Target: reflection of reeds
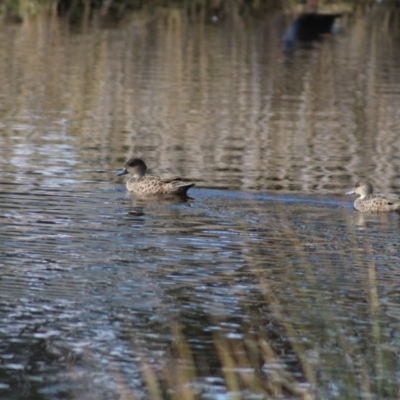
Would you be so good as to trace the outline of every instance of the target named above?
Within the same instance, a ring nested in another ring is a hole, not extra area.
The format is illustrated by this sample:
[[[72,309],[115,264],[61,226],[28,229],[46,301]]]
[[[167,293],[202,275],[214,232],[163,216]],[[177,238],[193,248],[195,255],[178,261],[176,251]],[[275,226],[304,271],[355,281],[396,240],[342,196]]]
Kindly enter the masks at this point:
[[[247,397],[243,393],[251,393],[263,396],[263,398],[279,398],[283,395],[306,400],[314,398],[308,386],[300,381],[285,367],[272,347],[267,335],[254,339],[249,336],[242,340],[229,340],[221,334],[214,334],[214,341],[215,350],[219,361],[219,371],[214,374],[223,380],[223,385],[230,398],[239,399]],[[174,326],[174,330],[177,335],[174,343],[175,356],[167,362],[161,375],[157,374],[150,364],[144,362],[141,367],[143,379],[149,398],[158,400],[168,398],[179,400],[191,400],[197,398],[202,389],[200,384],[195,382],[199,377],[194,356],[188,343],[178,328]],[[215,370],[215,366],[208,367]]]
[[[12,137],[14,126],[28,124],[36,140],[48,129],[60,131],[60,143],[65,138],[79,140],[70,155],[74,159],[90,160],[96,147],[97,163],[108,169],[116,168],[123,160],[133,155],[142,156],[159,171],[177,168],[174,172],[195,180],[197,185],[250,190],[267,190],[328,191],[347,184],[351,177],[363,174],[381,178],[381,187],[391,187],[396,184],[398,143],[396,131],[398,120],[396,92],[383,90],[378,96],[376,87],[395,87],[396,74],[385,74],[385,63],[377,65],[377,60],[387,58],[381,50],[394,45],[390,35],[382,36],[382,19],[354,18],[341,45],[324,42],[318,52],[308,52],[293,76],[293,69],[282,66],[281,36],[286,24],[281,13],[267,13],[256,19],[246,18],[236,6],[221,24],[206,23],[197,13],[172,7],[125,14],[119,29],[96,29],[104,26],[101,18],[94,18],[86,1],[85,11],[73,29],[65,18],[58,18],[54,5],[47,14],[25,19],[19,29],[10,31],[1,64],[5,135]],[[359,83],[359,92],[355,95],[359,76],[358,69],[351,66],[362,64],[369,68],[365,73],[374,84]],[[350,58],[351,63],[337,63]],[[70,33],[78,30],[78,36]]]
[[[284,213],[280,213],[281,222],[281,237],[285,239],[286,246],[281,246],[275,260],[282,268],[282,274],[287,274],[286,287],[278,286],[269,277],[269,267],[262,261],[266,254],[258,251],[263,248],[247,243],[248,264],[246,279],[252,276],[257,285],[258,293],[248,293],[242,304],[240,317],[243,323],[238,334],[231,337],[225,333],[220,320],[210,316],[211,325],[218,327],[210,336],[213,348],[205,358],[191,345],[191,338],[185,334],[185,325],[174,325],[171,331],[174,338],[170,355],[159,373],[148,363],[142,365],[143,379],[151,398],[191,399],[199,398],[202,388],[202,378],[212,376],[220,378],[220,385],[233,399],[244,399],[251,393],[268,399],[281,398],[305,399],[336,398],[355,398],[359,395],[366,399],[381,398],[396,398],[397,385],[392,383],[396,350],[384,348],[380,322],[381,314],[375,265],[372,260],[372,250],[367,242],[362,244],[354,232],[348,232],[352,249],[356,249],[354,264],[347,267],[358,269],[363,285],[356,289],[369,305],[362,311],[372,329],[370,335],[357,332],[353,319],[358,313],[344,307],[340,293],[326,293],[320,275],[322,269],[327,280],[335,281],[336,267],[329,258],[323,259],[323,265],[319,266],[313,260],[315,252],[309,249],[311,243],[303,241],[295,226],[291,225]],[[312,244],[317,247],[327,245],[317,232]],[[251,297],[256,304],[253,310],[248,302]],[[293,254],[295,250],[297,263],[293,266]],[[243,232],[248,229],[243,222]],[[296,307],[292,307],[292,301],[297,302]],[[360,335],[367,335],[361,341]],[[257,295],[257,301],[252,297]]]
[[[293,12],[299,12],[308,10],[303,1],[289,0],[255,0],[251,1],[235,0],[192,1],[176,0],[169,2],[162,0],[141,0],[133,2],[129,0],[59,0],[48,2],[37,0],[4,0],[0,9],[0,15],[18,17],[12,22],[21,22],[21,17],[48,12],[49,8],[57,11],[60,15],[77,20],[88,17],[88,13],[93,16],[97,11],[103,17],[117,15],[121,16],[127,12],[144,10],[152,12],[158,10],[178,7],[186,13],[193,15],[204,16],[208,14],[232,18],[238,15],[256,15],[262,12],[278,11]],[[335,3],[323,1],[319,1],[319,10],[327,10],[331,11],[338,8],[342,10],[359,10],[364,12],[371,7],[370,1],[350,0]],[[385,9],[393,15],[399,1],[385,2]]]
[[[313,206],[306,210],[304,204],[300,207],[260,202],[251,196],[240,204],[242,212],[230,212],[230,230],[239,239],[234,246],[230,243],[218,248],[210,259],[225,262],[236,253],[235,262],[220,270],[218,263],[201,272],[200,283],[196,278],[180,280],[174,292],[159,294],[161,304],[146,308],[159,322],[144,335],[147,325],[137,325],[136,306],[113,313],[112,318],[118,318],[118,328],[114,330],[110,345],[114,347],[114,338],[118,342],[112,352],[102,345],[101,356],[102,382],[112,381],[111,387],[123,399],[181,399],[212,398],[212,390],[223,398],[247,399],[251,398],[274,399],[396,398],[396,346],[388,347],[387,320],[382,325],[383,315],[379,297],[379,271],[374,261],[376,243],[370,243],[372,232],[358,231],[345,222],[350,213],[330,210],[329,216],[338,218],[337,224],[329,224],[321,216],[327,206],[313,219]],[[145,269],[128,276],[137,277],[140,272],[162,283],[164,276],[194,270],[208,253],[187,265],[183,262],[168,264],[152,272]],[[205,225],[212,217],[188,220],[187,229],[174,231],[174,240],[181,233],[182,237],[195,237],[190,234],[223,231],[222,227]],[[93,383],[81,372],[82,360],[70,366],[89,386]],[[96,358],[88,355],[83,366],[96,369]],[[154,353],[147,348],[155,342],[161,344]],[[345,263],[338,262],[339,253],[346,253]],[[248,218],[251,213],[258,216],[258,224]],[[360,280],[345,284],[352,276]],[[214,298],[214,289],[224,288]],[[97,344],[95,340],[92,345],[97,353]],[[205,298],[200,292],[209,290]],[[191,245],[190,256],[196,250]],[[226,254],[220,259],[217,252]],[[181,217],[180,227],[186,219]]]
[[[232,13],[245,13],[258,12],[262,10],[276,10],[288,8],[291,4],[293,0],[259,0],[255,1],[233,0],[218,0],[207,2],[202,1],[192,2],[175,0],[171,2],[167,2],[164,0],[142,0],[133,2],[129,0],[61,0],[49,2],[45,2],[38,0],[4,0],[0,9],[0,13],[8,15],[23,15],[27,12],[33,14],[44,12],[50,8],[57,8],[61,15],[75,18],[85,16],[89,9],[91,13],[99,9],[101,16],[124,14],[129,11],[148,10],[155,11],[153,10],[179,7],[189,13],[194,13],[203,15],[209,12],[229,14]]]

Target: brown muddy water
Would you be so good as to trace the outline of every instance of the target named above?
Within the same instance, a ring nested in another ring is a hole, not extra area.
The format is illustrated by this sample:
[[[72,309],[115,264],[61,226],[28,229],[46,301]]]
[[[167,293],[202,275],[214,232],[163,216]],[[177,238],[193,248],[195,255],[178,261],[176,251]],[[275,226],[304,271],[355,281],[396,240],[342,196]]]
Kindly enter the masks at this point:
[[[359,214],[352,209],[353,198],[342,196],[359,177],[368,177],[377,189],[400,192],[400,86],[400,46],[398,25],[378,8],[369,14],[343,16],[341,32],[284,55],[281,38],[289,20],[277,14],[250,19],[228,17],[213,23],[189,18],[184,12],[172,10],[150,15],[135,14],[112,28],[94,23],[73,28],[61,19],[39,17],[0,27],[0,236],[0,399],[148,399],[152,398],[247,399],[284,398],[325,399],[397,399],[399,394],[400,256],[399,214]],[[187,200],[140,200],[126,194],[123,178],[115,176],[129,156],[143,156],[152,172],[172,172],[196,183]]]

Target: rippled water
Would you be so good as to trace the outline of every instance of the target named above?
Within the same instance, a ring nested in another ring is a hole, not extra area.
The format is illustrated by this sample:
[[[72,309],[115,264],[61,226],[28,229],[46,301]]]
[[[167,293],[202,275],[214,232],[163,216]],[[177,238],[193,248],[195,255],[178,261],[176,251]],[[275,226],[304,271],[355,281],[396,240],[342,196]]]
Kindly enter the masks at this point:
[[[352,199],[343,196],[358,176],[369,176],[376,188],[400,191],[398,124],[398,37],[390,25],[380,26],[381,14],[343,18],[344,30],[288,57],[282,51],[281,37],[287,21],[277,14],[251,20],[227,18],[215,24],[193,21],[184,13],[174,10],[161,15],[135,15],[113,29],[94,26],[73,30],[62,20],[42,18],[0,27],[0,158],[2,170],[0,192],[0,397],[10,399],[89,399],[150,398],[147,368],[166,379],[165,368],[177,359],[193,359],[186,369],[192,392],[205,399],[228,399],[235,391],[218,343],[229,346],[235,359],[232,369],[239,375],[246,369],[243,355],[257,342],[258,372],[265,382],[272,382],[275,371],[284,369],[298,383],[296,390],[287,383],[283,392],[271,386],[270,398],[306,398],[300,387],[312,398],[397,398],[399,301],[398,268],[400,255],[398,214],[359,214],[352,209]],[[177,173],[196,183],[187,200],[138,200],[125,192],[123,179],[115,175],[130,155],[143,156],[152,171]],[[237,388],[245,399],[266,398],[250,385]],[[183,351],[182,336],[191,356]]]

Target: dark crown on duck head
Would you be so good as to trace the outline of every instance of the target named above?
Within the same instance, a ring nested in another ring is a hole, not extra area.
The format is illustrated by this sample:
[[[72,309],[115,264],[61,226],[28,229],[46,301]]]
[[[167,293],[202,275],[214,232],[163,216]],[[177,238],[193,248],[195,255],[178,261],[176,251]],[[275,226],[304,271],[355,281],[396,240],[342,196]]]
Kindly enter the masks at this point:
[[[131,167],[131,168],[135,167],[139,167],[138,166],[143,168],[143,167],[147,169],[147,167],[145,163],[142,159],[138,158],[131,158],[126,162],[125,167],[127,168]]]
[[[135,178],[139,179],[146,174],[147,167],[145,163],[142,159],[138,158],[130,158],[125,164],[125,165],[124,169],[117,175],[124,175],[130,173]]]
[[[116,175],[122,175],[126,174],[131,173],[138,178],[140,178],[145,175],[147,168],[146,164],[145,163],[142,159],[138,158],[131,158],[126,162],[125,166],[122,171],[121,171]]]

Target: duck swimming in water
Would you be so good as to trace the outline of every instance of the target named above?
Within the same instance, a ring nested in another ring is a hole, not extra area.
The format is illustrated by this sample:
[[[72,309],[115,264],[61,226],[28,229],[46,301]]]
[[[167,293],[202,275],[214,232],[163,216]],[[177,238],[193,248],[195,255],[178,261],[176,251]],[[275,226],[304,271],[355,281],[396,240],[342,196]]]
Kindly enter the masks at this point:
[[[147,167],[144,161],[139,158],[131,158],[126,163],[124,168],[117,174],[118,176],[128,174],[132,175],[126,184],[127,190],[138,196],[158,196],[173,195],[186,196],[188,189],[195,185],[192,183],[188,183],[182,182],[180,178],[165,178],[153,175],[146,175]]]
[[[388,194],[378,193],[374,194],[372,185],[369,182],[363,181],[356,183],[353,189],[345,194],[347,195],[352,194],[358,194],[359,196],[354,203],[354,208],[359,211],[364,212],[370,211],[374,212],[381,211],[386,212],[391,211],[395,211],[400,210],[400,196],[395,194]]]

